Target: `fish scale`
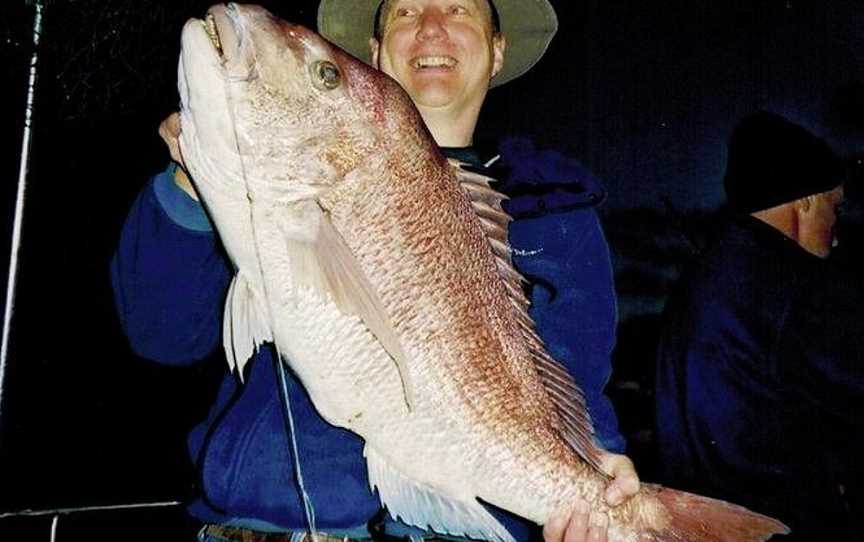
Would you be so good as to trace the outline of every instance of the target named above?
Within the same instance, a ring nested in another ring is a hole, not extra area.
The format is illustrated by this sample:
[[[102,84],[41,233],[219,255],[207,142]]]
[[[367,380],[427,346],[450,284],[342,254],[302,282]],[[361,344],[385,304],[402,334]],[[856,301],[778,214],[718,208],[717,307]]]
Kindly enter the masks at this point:
[[[414,253],[419,265],[427,265],[433,275],[451,272],[453,268],[441,267],[440,262],[449,252],[454,260],[457,251],[463,255],[477,255],[469,260],[468,274],[460,266],[459,281],[439,281],[451,285],[449,290],[436,287],[437,281],[429,281],[426,290],[432,304],[448,307],[455,321],[439,327],[450,332],[431,344],[443,344],[452,353],[452,345],[461,345],[461,351],[445,358],[449,363],[428,359],[417,359],[414,366],[423,366],[424,361],[433,363],[432,368],[445,367],[451,371],[439,370],[427,385],[440,388],[442,382],[455,382],[453,393],[469,391],[466,412],[489,429],[479,432],[478,446],[491,452],[487,460],[477,465],[497,465],[496,471],[489,473],[494,481],[507,479],[506,473],[521,468],[514,456],[489,444],[503,433],[496,426],[501,412],[514,418],[517,411],[538,411],[535,407],[543,401],[524,400],[517,392],[529,386],[519,384],[526,378],[536,380],[532,365],[525,363],[507,364],[502,358],[528,359],[524,346],[520,353],[521,334],[508,315],[511,310],[504,292],[491,287],[478,293],[483,300],[470,303],[467,311],[451,300],[462,289],[468,289],[464,282],[472,282],[475,277],[497,273],[497,266],[486,241],[480,234],[477,227],[460,230],[456,221],[445,221],[418,209],[412,209],[409,226],[396,231],[411,231],[409,227],[418,225],[417,216],[429,217],[432,222],[420,227],[427,235],[420,238],[447,245],[433,251],[421,244]],[[450,171],[423,179],[427,186],[438,183],[433,192],[443,201],[450,200],[468,216],[474,217],[454,176]],[[375,220],[358,220],[357,216],[345,215],[334,207],[332,217],[337,228],[346,232],[346,239],[386,239],[386,235],[362,228]],[[423,196],[405,184],[409,179],[391,177],[379,180],[379,184],[392,188],[386,191],[396,201],[406,198],[419,199]],[[535,444],[541,440],[526,439],[528,446],[523,447],[523,453],[530,457],[541,457],[542,446]],[[374,217],[376,213],[363,209],[359,210],[349,201],[345,205],[365,217]],[[365,243],[357,243],[352,249],[363,263]],[[387,284],[375,284],[386,300]],[[543,420],[549,413],[540,411],[533,414],[535,419]],[[465,370],[465,360],[475,360],[473,370]],[[420,304],[426,299],[421,293],[410,299]],[[496,342],[501,352],[497,357],[490,355]],[[529,425],[514,433],[531,435]],[[430,338],[427,334],[420,343],[430,348]],[[380,206],[387,207],[389,202],[382,197],[378,200]],[[514,493],[527,493],[524,488],[513,487]],[[406,186],[401,194],[392,187]],[[369,276],[376,276],[375,269],[367,269]],[[511,352],[508,356],[503,347],[509,344]],[[396,320],[393,325],[399,330],[401,321]],[[501,493],[496,487],[487,494]],[[480,321],[488,322],[486,326],[474,325]],[[416,270],[405,269],[411,275],[417,274]],[[405,312],[411,312],[410,306],[401,308]],[[504,332],[494,332],[501,328],[509,328]],[[422,326],[414,325],[413,329],[422,330]],[[406,342],[412,343],[409,331]],[[527,463],[537,465],[530,458]],[[445,231],[436,231],[436,225]]]
[[[445,161],[412,104],[396,83],[303,28],[275,18],[260,7],[229,5],[210,8],[210,35],[197,20],[184,26],[179,78],[183,126],[181,148],[195,184],[238,271],[226,302],[225,341],[227,356],[240,375],[254,347],[270,341],[303,384],[319,412],[328,422],[354,431],[364,439],[370,482],[391,513],[409,523],[448,534],[504,542],[514,539],[479,501],[483,500],[541,524],[558,508],[571,505],[578,496],[610,517],[609,541],[757,541],[786,530],[781,523],[726,503],[647,484],[625,504],[611,509],[602,500],[607,477],[596,468],[598,455],[583,397],[564,369],[546,352],[527,313],[521,275],[512,267],[500,194],[489,188],[490,179]]]

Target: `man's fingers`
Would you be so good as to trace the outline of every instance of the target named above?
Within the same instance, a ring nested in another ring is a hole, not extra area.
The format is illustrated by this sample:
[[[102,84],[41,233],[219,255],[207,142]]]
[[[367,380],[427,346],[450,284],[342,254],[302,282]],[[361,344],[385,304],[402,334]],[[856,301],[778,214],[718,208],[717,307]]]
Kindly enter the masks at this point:
[[[634,495],[640,491],[640,481],[634,469],[628,472],[623,474],[615,479],[615,484],[627,497]]]
[[[569,511],[561,510],[551,516],[547,521],[543,529],[543,537],[545,542],[560,542],[562,541],[570,519]]]
[[[160,123],[159,130],[160,135],[164,138],[168,136],[175,138],[179,137],[181,129],[180,116],[178,112],[174,112],[167,117]]]
[[[590,513],[589,521],[590,525],[587,536],[587,542],[607,542],[608,518],[606,514],[598,512]]]
[[[630,497],[634,495],[639,491],[640,485],[639,479],[632,461],[624,455],[608,453],[601,459],[601,465],[604,471],[612,477],[607,487],[604,497],[605,502],[612,506],[620,504]]]
[[[175,112],[170,115],[160,123],[158,133],[168,147],[172,159],[185,168],[179,143],[179,137],[181,132],[180,115]]]
[[[605,502],[611,506],[615,506],[621,503],[624,499],[624,495],[620,489],[617,486],[613,480],[607,488],[604,497]]]
[[[578,500],[571,511],[560,511],[552,516],[547,522],[543,530],[544,542],[606,542],[609,522],[607,515],[599,512],[592,512],[589,504],[583,500]]]
[[[604,500],[611,506],[616,506],[622,503],[634,495],[639,492],[640,484],[635,472],[632,474],[622,474],[610,481],[604,496]]]
[[[589,528],[590,507],[587,502],[583,500],[578,500],[569,521],[563,542],[586,542]]]

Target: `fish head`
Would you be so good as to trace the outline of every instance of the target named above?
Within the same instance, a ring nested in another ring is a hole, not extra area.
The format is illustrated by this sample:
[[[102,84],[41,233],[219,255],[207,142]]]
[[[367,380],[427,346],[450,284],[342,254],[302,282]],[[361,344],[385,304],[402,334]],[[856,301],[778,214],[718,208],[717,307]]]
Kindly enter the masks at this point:
[[[306,198],[334,185],[365,163],[383,159],[385,149],[396,140],[403,146],[409,137],[428,147],[431,140],[417,111],[398,83],[301,26],[279,19],[259,6],[230,4],[211,7],[204,20],[191,20],[184,26],[179,74],[182,123],[181,147],[194,177],[199,173],[211,181],[228,183],[242,179],[250,192],[266,191]]]

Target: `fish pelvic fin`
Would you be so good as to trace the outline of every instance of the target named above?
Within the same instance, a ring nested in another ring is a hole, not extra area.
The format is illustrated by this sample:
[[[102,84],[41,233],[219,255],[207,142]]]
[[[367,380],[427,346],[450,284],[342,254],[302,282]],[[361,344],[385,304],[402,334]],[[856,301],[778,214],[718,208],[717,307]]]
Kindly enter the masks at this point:
[[[386,459],[367,443],[364,449],[364,454],[367,459],[370,486],[373,490],[377,488],[381,501],[393,517],[407,524],[424,529],[430,529],[437,533],[494,542],[516,542],[506,528],[480,504],[474,496],[460,497],[445,494],[406,476],[393,467]]]
[[[772,518],[727,502],[651,484],[644,484],[642,493],[653,494],[662,507],[663,527],[639,534],[646,535],[644,539],[659,542],[679,542],[697,540],[707,542],[759,542],[767,540],[776,534],[789,534],[790,530],[786,525]]]
[[[507,197],[491,188],[492,178],[462,168],[459,162],[450,160],[456,176],[479,218],[496,261],[499,273],[504,283],[517,320],[530,351],[540,381],[546,390],[558,417],[557,424],[558,433],[580,457],[600,471],[600,453],[593,439],[594,431],[583,393],[565,367],[547,353],[542,340],[537,333],[535,324],[528,314],[530,303],[521,286],[528,281],[513,266],[508,234],[509,223],[513,220],[504,210],[501,204]]]
[[[263,342],[272,341],[272,334],[257,296],[243,273],[238,273],[232,280],[227,297],[223,321],[223,345],[229,367],[243,381],[245,365]]]
[[[378,294],[349,247],[324,210],[312,199],[291,204],[292,212],[297,220],[291,223],[301,224],[302,231],[287,227],[287,222],[281,225],[288,244],[287,250],[291,263],[291,274],[298,286],[306,286],[316,291],[324,298],[330,298],[343,313],[358,316],[383,347],[395,364],[401,379],[405,402],[409,412],[414,408],[414,388],[409,369],[408,359],[390,319]]]

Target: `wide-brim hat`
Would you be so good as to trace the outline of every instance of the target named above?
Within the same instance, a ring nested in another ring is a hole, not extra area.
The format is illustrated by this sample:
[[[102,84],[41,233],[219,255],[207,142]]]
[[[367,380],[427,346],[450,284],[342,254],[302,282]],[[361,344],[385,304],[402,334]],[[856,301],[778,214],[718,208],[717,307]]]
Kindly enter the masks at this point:
[[[507,82],[525,73],[543,56],[558,27],[557,15],[547,0],[491,0],[498,12],[501,28],[507,42],[504,65],[490,83],[494,87]],[[368,40],[373,35],[376,11],[383,0],[321,0],[318,12],[318,31],[327,39],[370,65],[371,55]]]

